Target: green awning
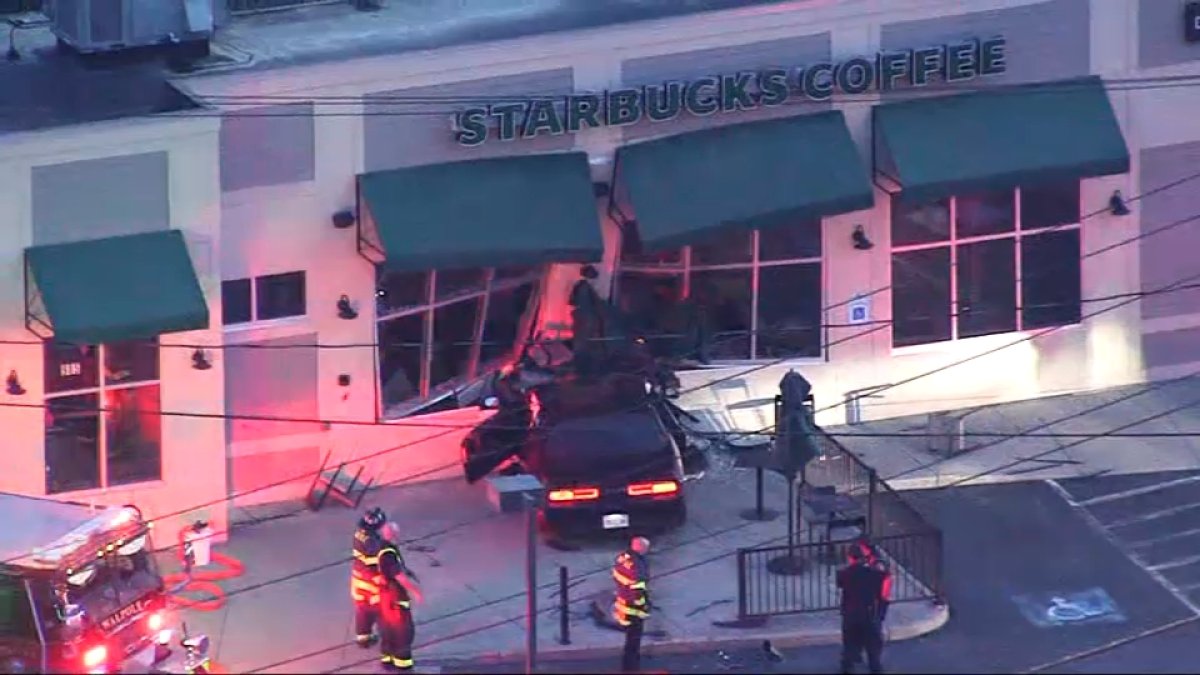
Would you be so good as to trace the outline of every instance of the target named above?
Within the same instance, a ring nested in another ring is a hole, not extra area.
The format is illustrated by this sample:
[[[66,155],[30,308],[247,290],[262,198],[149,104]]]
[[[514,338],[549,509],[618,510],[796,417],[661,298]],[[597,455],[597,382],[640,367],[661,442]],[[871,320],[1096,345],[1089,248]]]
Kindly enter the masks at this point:
[[[33,247],[26,250],[26,261],[30,283],[41,302],[57,341],[78,344],[97,344],[156,337],[160,334],[209,328],[209,314],[206,301],[181,232],[174,229],[154,232],[71,243]]]
[[[910,202],[932,201],[951,195],[1046,182],[1124,173],[1129,170],[1129,153],[1100,77],[914,100],[878,106],[874,110],[874,134],[876,145],[876,171],[899,185],[901,199]]]
[[[685,245],[721,228],[755,229],[870,208],[873,203],[873,187],[839,110],[779,119],[719,127],[621,147],[617,161],[617,177],[623,200],[629,203],[642,244],[650,250]]]
[[[512,266],[557,262],[596,262],[602,258],[603,244],[587,155],[575,152],[462,161],[371,173],[359,177],[360,196],[369,212],[389,270]]]

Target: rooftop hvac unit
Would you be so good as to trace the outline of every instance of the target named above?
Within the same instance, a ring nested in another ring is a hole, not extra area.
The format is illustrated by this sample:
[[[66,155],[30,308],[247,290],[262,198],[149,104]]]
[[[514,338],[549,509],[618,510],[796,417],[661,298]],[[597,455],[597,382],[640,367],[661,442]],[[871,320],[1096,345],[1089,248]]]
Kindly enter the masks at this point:
[[[214,2],[220,0],[45,0],[44,12],[50,19],[53,32],[59,40],[81,53],[89,54],[118,51],[132,48],[171,44],[206,42],[211,38],[214,28]]]

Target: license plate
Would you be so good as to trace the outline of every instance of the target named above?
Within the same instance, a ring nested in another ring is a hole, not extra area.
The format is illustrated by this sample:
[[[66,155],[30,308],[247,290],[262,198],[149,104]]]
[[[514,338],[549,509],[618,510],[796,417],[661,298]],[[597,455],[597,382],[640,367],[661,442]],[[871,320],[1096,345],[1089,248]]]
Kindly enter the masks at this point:
[[[602,516],[602,525],[604,529],[614,529],[625,528],[629,526],[629,517],[625,514],[614,513]]]

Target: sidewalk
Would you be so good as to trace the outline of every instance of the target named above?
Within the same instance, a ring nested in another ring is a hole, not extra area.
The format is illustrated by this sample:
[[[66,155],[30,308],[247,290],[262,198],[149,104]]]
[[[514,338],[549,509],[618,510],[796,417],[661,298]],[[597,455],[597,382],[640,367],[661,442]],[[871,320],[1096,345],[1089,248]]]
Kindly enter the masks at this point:
[[[1200,430],[1200,412],[1186,409],[1144,423],[1132,424],[1200,399],[1200,381],[1182,381],[1163,385],[1136,385],[1089,393],[1057,396],[952,412],[963,419],[965,433],[1021,434],[1035,428],[1040,437],[965,437],[968,450],[949,459],[930,451],[930,438],[857,437],[853,435],[875,433],[928,434],[928,415],[920,415],[827,428],[842,444],[878,470],[880,476],[896,489],[928,489],[966,480],[973,484],[1082,477],[1106,473],[1121,474],[1190,469],[1200,467],[1200,446],[1191,437],[1107,438],[1049,438],[1048,433],[1105,435],[1119,429],[1119,433],[1170,433]],[[970,446],[991,445],[974,451]],[[1077,417],[1066,418],[1105,405]]]
[[[233,594],[224,609],[211,613],[184,612],[190,630],[211,636],[215,659],[232,672],[332,672],[373,671],[376,654],[352,647],[351,607],[348,590],[350,538],[358,514],[332,507],[323,511],[252,525],[234,533],[224,551],[245,563],[247,575],[221,584]],[[416,607],[418,662],[426,664],[470,658],[517,659],[525,653],[525,535],[523,514],[493,514],[482,487],[447,481],[386,490],[373,494],[363,507],[379,505],[412,534],[404,555],[424,586],[427,604]],[[762,523],[743,519],[740,513],[754,504],[752,472],[721,471],[688,485],[689,521],[685,527],[655,539],[650,562],[654,601],[661,606],[647,627],[646,653],[704,647],[735,647],[770,639],[781,646],[835,642],[838,638],[838,619],[832,611],[782,617],[751,629],[723,628],[713,622],[736,619],[737,588],[736,549],[780,542],[785,533],[785,519]],[[576,551],[558,551],[538,543],[539,606],[538,647],[541,658],[618,653],[621,634],[596,626],[587,612],[593,599],[607,608],[612,596],[611,562],[625,541],[617,540]],[[939,628],[948,619],[948,609],[925,602],[896,603],[888,619],[892,640],[911,638]],[[558,566],[569,568],[571,645],[559,645]],[[767,478],[766,502],[778,510],[784,508],[786,487],[781,477]],[[270,580],[296,575],[281,584]]]

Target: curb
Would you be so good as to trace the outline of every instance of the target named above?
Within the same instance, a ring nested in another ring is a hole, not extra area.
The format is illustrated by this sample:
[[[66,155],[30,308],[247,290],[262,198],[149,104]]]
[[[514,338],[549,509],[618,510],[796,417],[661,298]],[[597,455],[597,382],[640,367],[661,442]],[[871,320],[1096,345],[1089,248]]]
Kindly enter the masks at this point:
[[[901,492],[905,491],[934,490],[946,487],[962,485],[975,486],[1005,484],[1021,482],[1035,482],[1044,480],[1048,478],[1061,478],[1061,476],[1050,476],[1030,477],[1026,475],[1012,476],[1005,475],[953,474],[943,474],[936,476],[893,479],[887,483],[895,490]],[[1048,467],[1044,471],[1052,470]]]
[[[826,630],[797,632],[771,629],[769,623],[758,629],[728,629],[732,631],[753,631],[752,635],[744,634],[722,638],[687,639],[681,638],[643,642],[642,656],[695,652],[700,645],[706,650],[722,650],[731,651],[760,646],[764,640],[770,640],[775,647],[786,648],[838,645],[842,643],[840,629],[832,626]],[[613,647],[581,647],[559,646],[538,650],[538,660],[547,662],[581,660],[619,657],[622,652],[621,640],[614,637]],[[915,639],[941,629],[950,619],[950,606],[942,605],[932,616],[898,625],[888,630],[887,642]],[[501,663],[525,662],[525,651],[483,653],[469,658],[438,660],[443,663],[470,663],[474,662]]]

